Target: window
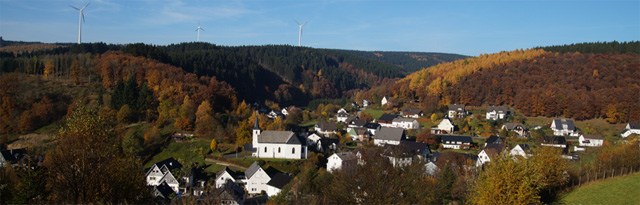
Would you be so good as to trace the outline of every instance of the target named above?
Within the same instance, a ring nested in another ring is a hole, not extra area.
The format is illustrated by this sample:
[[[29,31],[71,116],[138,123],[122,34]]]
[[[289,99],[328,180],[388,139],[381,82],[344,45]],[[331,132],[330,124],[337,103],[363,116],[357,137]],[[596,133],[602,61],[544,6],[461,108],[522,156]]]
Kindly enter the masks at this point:
[[[267,150],[267,147],[264,147],[264,151],[266,154]]]
[[[295,154],[295,148],[292,148],[292,154]]]
[[[279,154],[281,152],[281,148],[279,146],[278,151]]]

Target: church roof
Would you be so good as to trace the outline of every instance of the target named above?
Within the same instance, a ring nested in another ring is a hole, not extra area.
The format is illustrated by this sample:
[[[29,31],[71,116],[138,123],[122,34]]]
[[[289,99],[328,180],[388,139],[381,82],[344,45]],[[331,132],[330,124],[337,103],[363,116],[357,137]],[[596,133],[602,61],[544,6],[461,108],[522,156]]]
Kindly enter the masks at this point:
[[[294,133],[290,131],[273,131],[267,130],[269,131],[263,131],[258,137],[258,142],[261,143],[265,143],[284,144],[302,144],[300,140],[296,137]]]

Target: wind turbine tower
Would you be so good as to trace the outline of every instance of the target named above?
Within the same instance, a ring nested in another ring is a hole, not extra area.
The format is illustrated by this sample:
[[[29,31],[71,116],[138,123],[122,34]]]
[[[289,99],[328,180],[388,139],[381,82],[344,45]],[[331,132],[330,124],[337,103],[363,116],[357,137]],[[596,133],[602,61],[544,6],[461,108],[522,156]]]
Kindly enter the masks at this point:
[[[199,38],[199,34],[200,30],[204,31],[205,30],[201,28],[200,23],[201,22],[198,22],[198,26],[196,30],[197,32],[197,42],[200,42]]]
[[[80,9],[76,7],[72,6],[69,6],[79,11],[79,21],[78,38],[78,44],[82,43],[81,42],[81,34],[82,22],[84,22],[84,18],[83,11],[90,3],[87,3],[85,6]]]
[[[299,37],[298,46],[301,46],[301,42],[302,28],[304,25],[308,23],[308,21],[302,24],[301,25],[298,21],[297,23],[297,20],[293,20],[299,25]]]

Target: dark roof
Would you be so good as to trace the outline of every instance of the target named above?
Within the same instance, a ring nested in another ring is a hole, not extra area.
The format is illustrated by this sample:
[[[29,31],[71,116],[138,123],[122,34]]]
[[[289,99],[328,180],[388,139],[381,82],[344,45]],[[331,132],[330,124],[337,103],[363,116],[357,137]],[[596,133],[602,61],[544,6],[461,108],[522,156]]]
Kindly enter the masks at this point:
[[[404,135],[404,129],[400,128],[394,128],[386,127],[382,127],[376,134],[373,139],[388,140],[401,141]]]
[[[377,120],[382,121],[389,121],[389,122],[396,118],[398,116],[396,115],[388,114],[384,114]]]
[[[326,138],[320,138],[319,142],[322,147],[322,148],[326,150],[331,144],[335,143],[337,146],[339,143],[339,139],[328,138],[324,137]]]
[[[449,141],[453,141],[467,143],[472,143],[472,138],[469,136],[465,136],[447,135],[436,135],[441,138],[441,142]]]
[[[566,138],[562,136],[544,136],[543,139],[544,142],[550,144],[566,144]]]
[[[523,150],[523,151],[527,152],[531,151],[531,149],[528,144],[519,144],[516,146],[520,146]]]
[[[231,175],[232,178],[237,179],[239,175],[238,172],[232,170],[227,166],[226,168],[221,171],[216,174],[216,178],[217,177],[221,176],[224,172],[230,173],[228,174]]]
[[[494,135],[493,135],[489,137],[486,141],[487,144],[491,144],[498,143],[502,144],[504,142],[501,140],[502,139]]]
[[[366,123],[362,126],[369,129],[378,129],[380,126],[380,124],[376,123]]]
[[[328,130],[331,131],[337,130],[337,127],[335,123],[330,123],[325,121],[321,121],[317,123],[316,126],[317,127],[324,131]]]
[[[505,150],[506,148],[507,147],[503,144],[487,144],[484,149],[487,150],[493,150],[497,153],[499,153]]]
[[[506,122],[503,126],[508,130],[512,130],[516,128],[518,126],[520,126],[524,128],[524,125],[522,123],[518,123]]]
[[[418,114],[422,113],[422,111],[418,109],[408,108],[407,108],[403,110],[403,114],[407,115],[411,115]]]
[[[349,122],[350,125],[362,126],[366,124],[367,122],[365,120],[359,119],[355,119]]]
[[[502,106],[487,106],[486,110],[488,111],[486,112],[490,112],[494,111],[499,112],[503,112],[505,113],[509,111],[510,110],[506,107]]]
[[[171,170],[178,169],[182,168],[182,165],[176,160],[172,157],[169,158],[159,162],[156,162],[155,164],[158,168],[162,168],[164,164],[171,172]]]
[[[301,140],[292,132],[290,131],[274,131],[268,130],[270,131],[263,131],[258,137],[258,142],[261,143],[265,143],[284,144],[302,144]]]
[[[451,110],[460,111],[464,111],[465,107],[465,105],[451,104],[449,104],[448,109]]]
[[[258,119],[259,117],[258,111],[256,111],[256,115],[254,116],[256,116],[254,124],[254,128],[252,129],[257,130],[255,129],[260,130]]]
[[[290,176],[285,174],[279,173],[272,177],[272,178],[267,184],[267,185],[275,187],[281,189],[291,181],[294,178]]]
[[[367,128],[359,127],[354,128],[353,129],[356,133],[356,134],[360,135],[364,135],[369,134],[369,132]]]
[[[567,119],[554,119],[555,129],[562,130],[564,130],[563,125],[564,124],[568,125],[567,126],[567,130],[575,130],[575,128],[573,120]]]
[[[630,122],[628,123],[630,128],[631,129],[640,129],[640,122]]]
[[[27,155],[26,149],[9,149],[11,150],[6,150],[0,151],[0,153],[6,162],[16,163]]]
[[[160,185],[154,187],[155,191],[156,189],[158,193],[159,193],[162,198],[167,199],[171,196],[170,195],[174,193],[174,191],[167,183],[163,181]]]
[[[257,171],[261,169],[260,165],[256,162],[258,161],[254,161],[250,167],[245,171],[245,177],[247,178],[251,178]]]
[[[392,152],[395,150],[399,150],[402,157],[409,157],[419,155],[423,153],[428,150],[429,153],[430,151],[428,144],[427,144],[419,142],[405,141],[401,141],[399,145],[394,145],[386,144],[385,147],[385,152]]]
[[[348,161],[357,159],[356,155],[352,152],[342,152],[338,153],[335,153],[335,155],[344,161]]]

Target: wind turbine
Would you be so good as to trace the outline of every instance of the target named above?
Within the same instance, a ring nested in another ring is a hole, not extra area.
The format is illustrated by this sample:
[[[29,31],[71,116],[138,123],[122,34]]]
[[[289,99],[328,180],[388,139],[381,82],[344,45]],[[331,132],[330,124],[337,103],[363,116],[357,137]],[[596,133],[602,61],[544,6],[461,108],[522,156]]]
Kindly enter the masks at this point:
[[[299,25],[299,37],[298,46],[301,46],[301,42],[302,28],[304,25],[308,23],[308,21],[302,24],[301,25],[298,21],[297,23],[297,20],[293,20]]]
[[[204,31],[205,30],[201,28],[200,23],[201,22],[198,22],[198,26],[196,30],[197,32],[197,42],[199,42],[199,34],[200,30]]]
[[[87,3],[85,6],[80,9],[76,7],[72,6],[69,6],[79,11],[79,22],[78,39],[78,44],[82,43],[81,42],[81,34],[82,22],[84,22],[84,18],[83,11],[90,3]]]

